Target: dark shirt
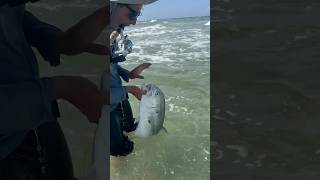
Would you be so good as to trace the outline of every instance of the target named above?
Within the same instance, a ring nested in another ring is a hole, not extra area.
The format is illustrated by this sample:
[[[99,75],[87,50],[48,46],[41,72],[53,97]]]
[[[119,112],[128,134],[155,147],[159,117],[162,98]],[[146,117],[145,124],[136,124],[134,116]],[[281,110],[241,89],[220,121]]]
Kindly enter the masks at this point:
[[[110,91],[110,112],[114,110],[118,105],[121,102],[127,99],[127,94],[128,92],[126,86],[124,86],[123,87],[121,78],[127,82],[128,82],[129,78],[129,71],[123,68],[117,63],[110,63],[110,75],[109,79]]]
[[[25,5],[10,7],[7,5],[0,6],[0,117],[0,160],[7,156],[11,152],[21,143],[28,131],[46,122],[52,120],[51,106],[52,96],[52,83],[49,78],[43,79],[40,78],[37,60],[31,47],[35,47],[46,61],[55,66],[60,63],[60,56],[55,45],[55,34],[61,32],[58,28],[40,21],[30,13],[25,10]]]

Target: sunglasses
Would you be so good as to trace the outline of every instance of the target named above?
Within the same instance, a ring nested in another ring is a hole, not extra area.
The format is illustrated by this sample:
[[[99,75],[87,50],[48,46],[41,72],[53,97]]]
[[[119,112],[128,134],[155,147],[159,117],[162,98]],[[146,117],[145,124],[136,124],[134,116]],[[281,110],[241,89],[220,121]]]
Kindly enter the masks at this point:
[[[122,5],[129,9],[131,13],[130,13],[128,18],[131,20],[137,20],[138,16],[142,15],[141,14],[141,12],[138,12],[133,9],[128,5],[126,4],[124,4]]]

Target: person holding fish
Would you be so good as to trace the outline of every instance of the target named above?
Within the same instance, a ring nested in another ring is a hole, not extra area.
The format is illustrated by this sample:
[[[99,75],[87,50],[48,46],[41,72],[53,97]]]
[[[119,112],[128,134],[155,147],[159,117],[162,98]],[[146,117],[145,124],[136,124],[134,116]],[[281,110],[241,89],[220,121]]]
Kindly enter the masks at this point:
[[[139,101],[144,93],[146,92],[136,86],[123,86],[121,78],[128,83],[129,79],[144,78],[141,74],[141,72],[150,66],[150,63],[144,63],[138,66],[131,71],[126,70],[119,65],[119,62],[126,61],[125,56],[129,53],[127,52],[120,55],[115,51],[119,50],[118,44],[115,41],[119,34],[122,36],[122,32],[125,26],[135,25],[138,17],[139,16],[143,5],[152,3],[158,0],[110,0],[110,24],[109,28],[112,32],[110,35],[110,82],[110,142],[110,152],[112,156],[126,156],[133,151],[133,144],[123,132],[131,132],[135,130],[137,126],[133,117],[132,112],[128,98],[128,93],[133,94]],[[126,37],[121,37],[121,39],[128,42],[123,45],[131,46],[130,41],[126,39]],[[129,46],[129,51],[131,51]]]

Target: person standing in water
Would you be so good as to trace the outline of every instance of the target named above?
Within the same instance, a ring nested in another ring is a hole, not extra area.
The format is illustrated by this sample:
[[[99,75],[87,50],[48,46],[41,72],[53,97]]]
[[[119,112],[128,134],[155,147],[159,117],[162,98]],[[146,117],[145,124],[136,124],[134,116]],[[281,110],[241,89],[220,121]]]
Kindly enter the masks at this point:
[[[123,132],[131,132],[135,130],[137,126],[134,122],[132,112],[128,98],[128,92],[135,96],[139,101],[145,92],[136,86],[123,86],[121,78],[127,82],[131,79],[135,79],[138,78],[143,79],[144,77],[140,75],[142,71],[150,66],[150,63],[144,63],[138,66],[131,71],[129,71],[121,67],[118,63],[124,61],[126,58],[113,58],[113,49],[116,49],[117,44],[113,42],[114,37],[110,37],[111,42],[110,53],[110,102],[110,152],[112,156],[126,156],[133,151],[133,144]],[[142,6],[156,1],[158,0],[110,0],[110,23],[108,29],[109,33],[116,31],[121,32],[125,26],[135,25],[138,17],[141,13]]]

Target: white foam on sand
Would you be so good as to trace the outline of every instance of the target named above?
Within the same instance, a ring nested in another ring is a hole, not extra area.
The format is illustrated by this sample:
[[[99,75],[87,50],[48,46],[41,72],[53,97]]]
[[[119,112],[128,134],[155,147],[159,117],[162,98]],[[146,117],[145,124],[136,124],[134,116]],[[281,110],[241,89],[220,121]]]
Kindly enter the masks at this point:
[[[209,26],[210,26],[210,21],[209,21],[204,25]]]

